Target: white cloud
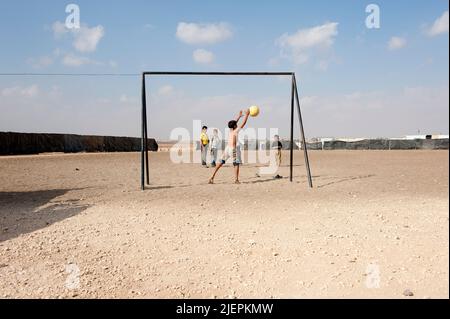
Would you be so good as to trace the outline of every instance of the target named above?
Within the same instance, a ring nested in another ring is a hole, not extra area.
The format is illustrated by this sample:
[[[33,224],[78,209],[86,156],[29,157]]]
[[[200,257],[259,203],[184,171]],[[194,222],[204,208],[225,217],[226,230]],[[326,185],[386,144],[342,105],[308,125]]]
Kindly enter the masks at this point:
[[[59,38],[69,32],[69,30],[70,29],[66,28],[65,24],[59,21],[57,21],[53,23],[52,28],[55,38]]]
[[[76,49],[80,52],[91,52],[95,51],[99,42],[104,35],[104,28],[100,25],[95,27],[91,28],[84,26],[78,29],[74,29],[75,40],[73,44]]]
[[[449,11],[445,11],[442,15],[442,16],[435,20],[435,21],[431,27],[428,31],[428,35],[432,37],[435,36],[446,33],[449,33]]]
[[[97,62],[88,58],[87,57],[77,56],[73,54],[67,54],[62,58],[62,63],[66,66],[74,67],[78,67],[84,65],[99,65],[101,64]]]
[[[111,60],[106,63],[96,61],[90,58],[83,56],[79,56],[73,53],[68,53],[64,52],[59,49],[57,49],[50,55],[37,58],[28,58],[27,63],[31,65],[35,68],[43,68],[55,63],[58,59],[63,65],[73,67],[78,67],[83,65],[87,65],[108,66],[112,68],[117,68],[118,65],[116,61]]]
[[[214,55],[212,52],[202,49],[198,49],[193,52],[193,58],[196,63],[203,64],[211,64],[214,60]]]
[[[37,96],[39,93],[39,87],[35,84],[32,85],[28,87],[26,87],[16,86],[2,89],[0,92],[1,93],[0,95],[4,97],[24,97],[31,98]]]
[[[324,52],[331,48],[338,33],[338,23],[335,22],[325,23],[325,24],[310,28],[302,29],[299,30],[293,34],[284,33],[284,34],[276,40],[277,45],[282,49],[282,56],[291,59],[296,64],[303,64],[309,61],[311,56],[317,51],[321,51]]]
[[[190,23],[180,22],[177,27],[177,31],[176,34],[177,38],[183,42],[190,44],[212,44],[222,42],[232,37],[233,34],[229,25],[225,23],[210,24],[206,24]]]
[[[52,26],[52,28],[55,38],[59,39],[63,36],[69,33],[73,35],[73,45],[76,50],[83,53],[94,52],[97,48],[98,44],[103,37],[105,33],[103,26],[99,25],[95,27],[90,28],[86,25],[82,25],[79,29],[68,29],[62,22],[56,21]]]
[[[38,95],[39,93],[39,88],[38,86],[34,84],[29,87],[25,88],[21,91],[21,94],[26,97],[34,97]]]
[[[167,96],[171,95],[174,91],[174,88],[170,85],[166,85],[161,87],[158,89],[158,94],[162,96]]]
[[[388,49],[392,51],[397,50],[398,50],[405,47],[407,43],[407,40],[404,38],[394,36],[389,40],[388,45]]]

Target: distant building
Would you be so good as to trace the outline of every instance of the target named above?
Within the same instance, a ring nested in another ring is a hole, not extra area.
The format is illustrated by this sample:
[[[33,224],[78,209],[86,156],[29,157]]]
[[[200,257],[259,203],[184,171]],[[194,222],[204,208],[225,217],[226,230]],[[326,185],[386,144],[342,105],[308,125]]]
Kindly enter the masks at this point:
[[[431,134],[425,135],[421,134],[419,135],[407,135],[401,138],[393,138],[396,139],[410,140],[421,139],[448,139],[449,137],[449,135],[436,134]]]
[[[438,134],[433,134],[432,137],[432,139],[449,139],[449,135],[447,134],[448,135]]]

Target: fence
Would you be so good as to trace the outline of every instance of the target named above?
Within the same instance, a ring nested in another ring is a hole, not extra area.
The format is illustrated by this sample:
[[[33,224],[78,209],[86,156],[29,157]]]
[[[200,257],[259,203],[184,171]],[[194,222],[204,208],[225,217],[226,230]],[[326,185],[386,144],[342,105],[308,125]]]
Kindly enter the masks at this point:
[[[84,152],[131,152],[140,151],[141,147],[141,141],[139,138],[127,137],[101,136],[92,136],[65,134],[24,133],[4,132],[0,132],[0,155],[13,155],[34,154],[52,152],[63,152],[67,153]],[[148,139],[148,146],[150,151],[158,151],[158,145],[154,139]]]

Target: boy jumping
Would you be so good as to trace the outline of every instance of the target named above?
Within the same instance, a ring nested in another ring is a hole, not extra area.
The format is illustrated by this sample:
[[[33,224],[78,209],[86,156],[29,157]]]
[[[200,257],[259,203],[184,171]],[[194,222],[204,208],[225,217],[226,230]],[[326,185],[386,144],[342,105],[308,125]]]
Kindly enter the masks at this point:
[[[249,110],[246,110],[244,118],[242,124],[238,125],[239,121],[243,115],[243,111],[240,112],[236,120],[233,120],[228,123],[228,127],[231,129],[228,140],[228,143],[226,147],[220,163],[215,169],[213,174],[209,181],[210,185],[214,183],[214,179],[218,171],[226,162],[230,157],[232,157],[235,170],[235,183],[240,185],[239,178],[239,170],[241,163],[240,151],[237,147],[238,135],[241,129],[246,125],[248,118],[250,114]]]

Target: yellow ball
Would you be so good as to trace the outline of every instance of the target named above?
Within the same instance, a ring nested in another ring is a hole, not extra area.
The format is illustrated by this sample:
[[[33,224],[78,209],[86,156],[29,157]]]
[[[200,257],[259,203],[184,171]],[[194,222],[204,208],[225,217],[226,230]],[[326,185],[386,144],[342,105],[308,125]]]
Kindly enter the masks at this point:
[[[249,108],[250,114],[253,118],[254,117],[258,116],[260,111],[258,106],[252,106]]]

